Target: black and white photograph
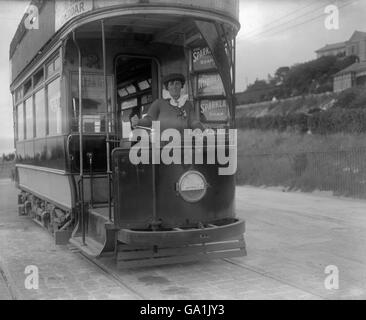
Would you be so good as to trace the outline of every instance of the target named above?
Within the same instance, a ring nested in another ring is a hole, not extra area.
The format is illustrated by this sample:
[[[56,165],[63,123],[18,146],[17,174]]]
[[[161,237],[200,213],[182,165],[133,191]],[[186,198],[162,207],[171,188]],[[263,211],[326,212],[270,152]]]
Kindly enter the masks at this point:
[[[226,304],[233,301],[274,300],[366,300],[366,0],[0,0],[0,301],[25,300],[118,300],[136,316],[130,319],[226,318],[236,312]]]

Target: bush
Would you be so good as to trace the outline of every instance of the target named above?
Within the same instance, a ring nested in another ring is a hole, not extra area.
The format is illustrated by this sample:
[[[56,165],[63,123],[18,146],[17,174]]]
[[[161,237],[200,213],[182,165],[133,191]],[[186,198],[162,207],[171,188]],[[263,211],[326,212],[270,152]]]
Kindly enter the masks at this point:
[[[350,109],[334,108],[326,111],[323,111],[311,114],[290,114],[282,116],[280,115],[257,117],[243,117],[238,119],[237,123],[237,127],[241,129],[257,129],[265,131],[274,130],[282,132],[291,129],[295,129],[299,132],[304,133],[309,130],[315,134],[328,134],[341,132],[350,133],[362,133],[366,132],[366,109]]]

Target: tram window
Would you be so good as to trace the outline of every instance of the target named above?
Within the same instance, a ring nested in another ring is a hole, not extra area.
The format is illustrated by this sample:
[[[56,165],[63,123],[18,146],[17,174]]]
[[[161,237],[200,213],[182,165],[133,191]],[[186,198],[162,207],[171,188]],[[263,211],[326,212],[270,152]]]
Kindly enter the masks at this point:
[[[126,88],[126,89],[128,93],[129,94],[133,94],[137,92],[136,87],[133,85],[131,85]]]
[[[45,137],[46,135],[46,119],[45,98],[45,93],[44,89],[40,89],[35,95],[35,109],[36,129],[36,137]]]
[[[54,135],[61,134],[62,130],[62,116],[60,98],[60,79],[58,78],[50,83],[47,87],[47,99],[49,127],[49,135]]]
[[[21,87],[22,88],[18,88],[15,92],[15,101],[16,103],[20,101],[22,99],[23,95],[23,88]]]
[[[135,99],[128,100],[123,102],[121,108],[122,106],[122,110],[130,109],[134,107],[137,107],[138,106],[138,102],[137,98]]]
[[[26,124],[26,139],[30,139],[34,138],[34,134],[33,129],[34,131],[33,118],[33,97],[30,97],[30,98],[26,100],[25,105]]]
[[[44,80],[44,70],[42,69],[34,75],[33,80],[34,88],[35,88],[41,84]]]
[[[21,104],[17,106],[17,135],[18,141],[20,141],[24,140],[24,111],[23,104]]]
[[[61,61],[60,57],[57,57],[49,63],[46,68],[47,70],[47,76],[48,78],[54,74],[58,71],[60,70],[61,62]]]
[[[151,85],[148,80],[143,81],[138,83],[139,88],[141,91],[145,90],[150,89]]]
[[[24,96],[25,96],[30,92],[32,91],[32,81],[31,79],[25,83],[24,86]]]
[[[106,122],[107,108],[105,103],[104,76],[99,74],[84,74],[82,80],[83,126],[84,132],[91,133],[102,133],[106,132]],[[73,73],[71,84],[72,98],[73,130],[78,131],[79,104],[78,83],[78,75]],[[108,75],[108,98],[109,104],[108,108],[110,112],[110,118],[113,118],[113,111],[111,107],[112,106],[113,78]],[[113,133],[114,129],[110,124],[109,131]],[[111,123],[113,123],[114,119],[111,119]]]

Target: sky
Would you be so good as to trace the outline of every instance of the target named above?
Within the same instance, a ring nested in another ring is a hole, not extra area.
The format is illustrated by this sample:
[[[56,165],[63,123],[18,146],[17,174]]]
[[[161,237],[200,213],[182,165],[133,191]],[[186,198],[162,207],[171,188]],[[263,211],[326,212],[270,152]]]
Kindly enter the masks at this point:
[[[355,30],[366,31],[366,0],[240,0],[240,22],[242,26],[237,39],[237,92],[244,91],[247,85],[252,83],[257,79],[266,79],[269,74],[273,75],[277,68],[316,59],[315,51],[327,44],[348,40]],[[25,0],[8,1],[0,0],[0,19],[1,23],[0,40],[0,154],[13,151],[13,127],[11,99],[9,89],[9,47],[12,38],[29,2]],[[330,30],[326,28],[325,21],[330,15],[324,12],[329,5],[337,5],[339,12],[339,24],[338,28]]]

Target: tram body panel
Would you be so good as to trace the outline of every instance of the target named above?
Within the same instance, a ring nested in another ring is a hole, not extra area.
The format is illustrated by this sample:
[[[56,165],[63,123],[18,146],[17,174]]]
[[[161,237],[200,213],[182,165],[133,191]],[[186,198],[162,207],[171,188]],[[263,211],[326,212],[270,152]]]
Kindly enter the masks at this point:
[[[71,184],[70,177],[64,172],[56,172],[56,170],[42,169],[38,167],[24,166],[19,165],[17,168],[19,180],[18,183],[20,189],[29,192],[42,199],[55,204],[66,210],[72,210],[75,206],[75,202],[74,195],[71,189]]]
[[[195,226],[202,224],[207,224],[235,218],[235,179],[234,175],[224,176],[218,175],[219,165],[193,165],[175,164],[167,165],[161,164],[155,165],[156,175],[156,218],[153,217],[153,196],[152,165],[143,164],[135,165],[131,164],[129,158],[129,150],[118,149],[113,152],[113,165],[114,197],[118,205],[115,208],[114,215],[118,228],[134,228],[149,229],[155,218],[160,223],[162,228],[171,228]],[[182,176],[189,171],[199,172],[207,182],[207,191],[202,200],[192,203],[188,202],[181,197],[177,189],[177,185]]]

